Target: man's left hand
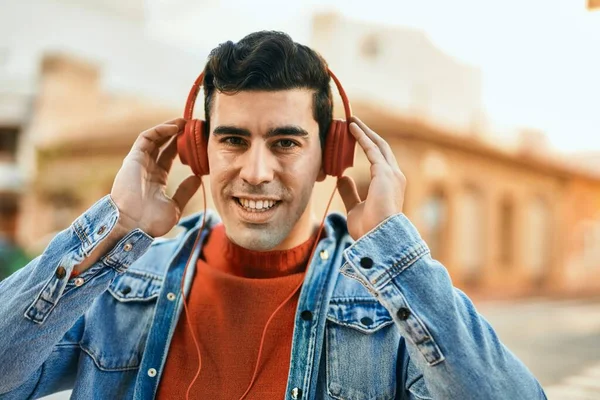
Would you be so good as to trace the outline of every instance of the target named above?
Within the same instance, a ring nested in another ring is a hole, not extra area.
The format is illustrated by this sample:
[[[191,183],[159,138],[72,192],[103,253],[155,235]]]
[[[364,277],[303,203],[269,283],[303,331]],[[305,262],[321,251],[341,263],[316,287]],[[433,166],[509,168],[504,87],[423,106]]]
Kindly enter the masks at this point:
[[[349,232],[353,239],[357,240],[374,228],[388,217],[402,212],[406,183],[406,179],[399,167],[395,157],[388,143],[356,117],[353,117],[350,127],[350,131],[364,151],[371,165],[370,170],[371,178],[366,199],[361,201],[354,181],[351,177],[345,176],[341,177],[338,182],[338,189],[347,210],[347,222]]]

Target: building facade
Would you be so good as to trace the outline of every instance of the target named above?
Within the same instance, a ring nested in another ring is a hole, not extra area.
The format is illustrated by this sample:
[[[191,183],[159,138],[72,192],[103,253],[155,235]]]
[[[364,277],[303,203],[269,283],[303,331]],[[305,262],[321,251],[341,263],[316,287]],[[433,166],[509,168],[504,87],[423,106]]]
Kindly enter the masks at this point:
[[[408,181],[405,203],[405,213],[416,225],[431,248],[433,255],[447,267],[456,285],[473,295],[502,298],[537,295],[588,295],[600,293],[600,177],[569,168],[553,160],[522,152],[510,153],[491,146],[476,138],[459,136],[432,126],[422,121],[385,113],[372,106],[354,105],[355,113],[389,142]],[[368,163],[361,151],[357,150],[355,167],[347,172],[356,179],[360,193],[366,194],[369,180]]]
[[[501,298],[538,295],[571,296],[600,294],[600,178],[591,171],[577,170],[565,162],[551,158],[537,145],[540,133],[528,134],[525,147],[509,149],[493,144],[475,121],[481,105],[479,71],[446,57],[419,34],[392,31],[378,32],[372,27],[356,28],[345,20],[315,18],[314,46],[321,51],[346,85],[356,114],[389,142],[408,180],[404,211],[416,225],[431,248],[433,256],[446,265],[455,284],[474,296]],[[100,197],[110,192],[112,181],[136,136],[142,131],[181,114],[188,90],[182,90],[180,104],[158,101],[150,93],[158,87],[156,81],[147,91],[124,90],[106,82],[127,81],[125,71],[104,63],[110,55],[87,57],[78,53],[45,51],[39,61],[34,85],[0,94],[0,107],[0,166],[13,174],[1,174],[0,191],[0,226],[33,254],[40,253],[52,237]],[[369,182],[369,165],[361,149],[357,149],[355,167],[346,172],[355,178],[362,197],[366,195]],[[316,185],[314,200],[318,219],[336,183],[332,178]],[[191,171],[176,161],[169,182],[169,194]],[[184,212],[188,214],[203,209],[201,196],[197,193]],[[188,77],[186,73],[172,79],[188,89],[201,65]],[[341,199],[336,194],[330,211],[345,212]],[[144,65],[144,57],[129,61],[132,72]],[[435,67],[419,72],[419,65],[434,63],[445,73],[439,75]],[[411,91],[419,82],[432,96],[419,97],[419,90]],[[402,80],[395,75],[396,66],[404,64],[403,69]],[[341,40],[347,30],[355,30],[355,36]],[[209,184],[207,206],[212,207]]]

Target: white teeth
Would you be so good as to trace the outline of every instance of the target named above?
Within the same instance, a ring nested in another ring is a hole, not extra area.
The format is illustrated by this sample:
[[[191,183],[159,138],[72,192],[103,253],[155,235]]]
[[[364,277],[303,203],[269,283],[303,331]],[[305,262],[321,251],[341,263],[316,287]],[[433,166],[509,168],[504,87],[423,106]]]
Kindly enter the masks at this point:
[[[258,201],[240,198],[238,198],[239,202],[244,208],[255,211],[265,211],[269,209],[275,205],[277,201],[269,200],[258,200]]]

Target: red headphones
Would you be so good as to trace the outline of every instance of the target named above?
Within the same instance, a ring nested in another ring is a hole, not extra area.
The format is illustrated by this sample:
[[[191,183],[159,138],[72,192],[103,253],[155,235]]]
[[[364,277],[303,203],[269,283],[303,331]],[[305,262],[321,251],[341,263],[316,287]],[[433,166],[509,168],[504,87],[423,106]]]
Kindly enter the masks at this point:
[[[329,74],[335,83],[343,102],[346,120],[332,120],[326,138],[323,154],[323,169],[326,174],[336,177],[340,177],[345,169],[352,166],[354,160],[355,138],[349,131],[350,120],[352,115],[349,101],[344,90],[336,76],[328,69]],[[190,166],[194,174],[198,176],[209,175],[207,147],[208,136],[204,134],[205,120],[193,119],[193,113],[195,102],[204,78],[204,72],[202,72],[195,82],[189,94],[184,112],[186,123],[183,134],[179,135],[177,139],[177,147],[179,156],[182,163]]]

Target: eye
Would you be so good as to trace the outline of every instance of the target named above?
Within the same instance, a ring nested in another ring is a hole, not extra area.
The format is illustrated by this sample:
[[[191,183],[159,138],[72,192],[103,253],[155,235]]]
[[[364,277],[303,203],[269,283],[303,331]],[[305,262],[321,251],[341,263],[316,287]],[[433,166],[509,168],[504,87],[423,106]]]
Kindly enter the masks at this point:
[[[230,136],[232,137],[226,137],[221,140],[221,142],[227,144],[227,145],[236,147],[245,145],[245,141],[240,137],[234,136]]]
[[[276,146],[282,148],[287,149],[292,148],[297,146],[297,143],[292,140],[288,139],[283,139],[276,142]]]

